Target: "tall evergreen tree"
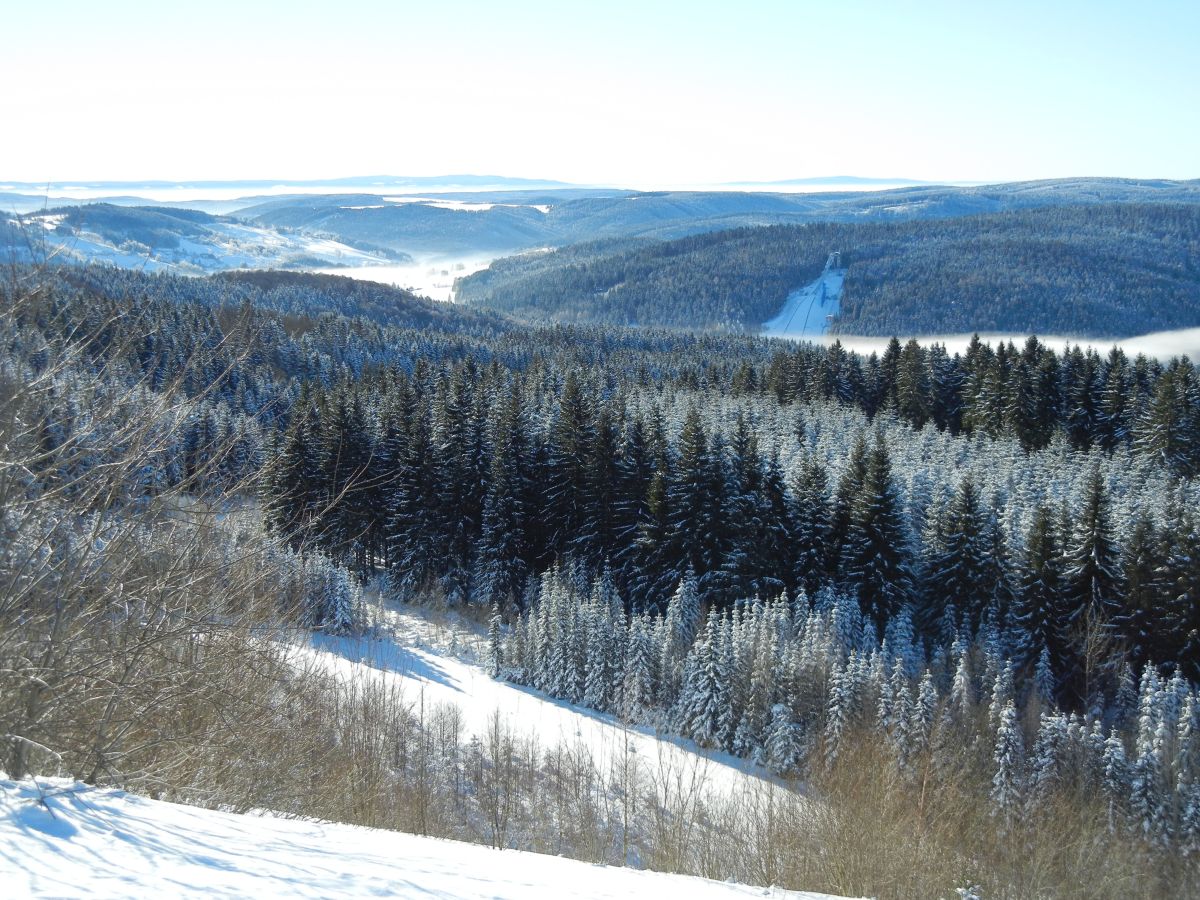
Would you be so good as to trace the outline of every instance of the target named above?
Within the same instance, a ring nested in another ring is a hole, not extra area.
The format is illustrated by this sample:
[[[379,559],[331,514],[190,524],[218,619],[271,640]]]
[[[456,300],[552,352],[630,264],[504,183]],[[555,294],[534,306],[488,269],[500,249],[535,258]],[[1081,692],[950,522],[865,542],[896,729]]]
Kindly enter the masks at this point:
[[[1029,672],[1043,649],[1048,651],[1052,665],[1056,663],[1061,670],[1068,665],[1070,619],[1063,592],[1061,551],[1052,514],[1046,506],[1038,506],[1026,539],[1026,550],[1013,617],[1019,636],[1018,650],[1021,663]]]
[[[908,550],[908,538],[905,530],[899,494],[892,479],[888,452],[882,441],[878,441],[869,456],[863,486],[853,503],[844,565],[847,581],[856,589],[863,612],[881,629],[895,612],[913,596],[913,583]]]
[[[1119,613],[1121,580],[1119,554],[1112,535],[1107,490],[1099,468],[1094,468],[1089,477],[1066,551],[1064,574],[1065,597],[1070,624],[1077,629],[1090,620],[1106,623]]]
[[[833,513],[827,491],[827,479],[825,469],[813,455],[806,455],[799,469],[793,485],[793,503],[792,518],[794,523],[795,583],[812,596],[832,571],[831,549],[834,545],[831,522]]]

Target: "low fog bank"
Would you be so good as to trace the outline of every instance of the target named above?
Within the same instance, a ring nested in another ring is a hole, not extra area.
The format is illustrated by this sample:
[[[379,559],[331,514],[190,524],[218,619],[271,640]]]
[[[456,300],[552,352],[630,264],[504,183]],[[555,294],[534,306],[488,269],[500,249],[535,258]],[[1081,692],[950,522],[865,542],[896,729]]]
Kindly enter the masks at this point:
[[[1058,351],[1070,346],[1091,347],[1104,356],[1113,346],[1120,346],[1129,357],[1141,354],[1166,362],[1173,357],[1187,356],[1193,359],[1200,358],[1200,327],[1151,333],[1135,337],[1112,339],[1037,335],[1039,342]],[[781,336],[786,339],[817,342],[827,346],[839,340],[845,348],[863,354],[882,353],[890,341],[890,337],[882,337],[830,334],[820,337],[798,335],[793,337]],[[972,334],[901,336],[902,344],[912,336],[925,345],[937,343],[944,345],[949,353],[963,353],[971,340]],[[1029,338],[1028,334],[979,332],[980,340],[993,345],[1011,341],[1019,348]]]
[[[419,295],[443,302],[452,302],[455,280],[486,268],[497,256],[468,256],[429,257],[417,258],[412,263],[347,267],[313,268],[307,271],[346,277],[396,286],[410,290]]]

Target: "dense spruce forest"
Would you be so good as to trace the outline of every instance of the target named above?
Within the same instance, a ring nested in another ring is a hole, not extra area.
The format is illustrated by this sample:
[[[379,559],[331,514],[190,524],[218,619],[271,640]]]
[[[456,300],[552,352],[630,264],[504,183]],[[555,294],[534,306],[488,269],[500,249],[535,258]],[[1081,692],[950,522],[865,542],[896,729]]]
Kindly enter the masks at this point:
[[[1100,204],[1038,208],[987,215],[891,223],[818,223],[716,232],[668,241],[614,241],[504,259],[459,283],[459,300],[531,320],[754,332],[778,311],[790,291],[816,278],[831,251],[839,251],[848,269],[835,332],[859,335],[934,335],[985,331],[1115,337],[1200,325],[1200,206],[1165,204]]]
[[[17,268],[5,289],[2,387],[14,401],[2,444],[24,462],[0,470],[5,509],[2,578],[43,599],[44,616],[4,602],[0,650],[25,661],[1,676],[0,727],[16,741],[4,766],[23,776],[47,746],[94,778],[154,777],[159,789],[189,790],[160,748],[183,737],[83,726],[69,703],[58,718],[41,713],[48,694],[71,685],[81,709],[104,700],[90,680],[38,651],[66,615],[33,572],[90,545],[101,561],[128,551],[105,530],[169,495],[172,527],[188,497],[226,515],[249,516],[267,541],[248,561],[280,581],[279,597],[259,586],[252,601],[308,628],[350,634],[367,628],[363,584],[410,603],[455,605],[489,620],[492,675],[748,758],[812,785],[845,820],[921,829],[957,877],[1006,878],[1067,820],[1075,847],[1100,848],[1119,885],[1154,870],[1140,891],[1194,887],[1200,843],[1200,488],[1200,374],[1188,359],[1167,360],[976,341],[960,356],[936,344],[893,341],[881,356],[739,336],[587,326],[534,326],[343,279],[273,273],[186,279],[91,267],[44,274]],[[1177,317],[1195,276],[1196,214],[1173,207],[1015,213],[986,222],[999,268],[1045,228],[1047,295],[1084,290],[1074,267],[1123,246],[1113,269],[1100,268],[1093,283],[1117,290],[1133,261],[1154,262],[1176,299],[1159,313]],[[803,245],[823,260],[832,239],[867,273],[895,265],[901,282],[979,237],[979,222],[933,224],[925,263],[910,254],[920,229],[873,227],[871,242],[848,247],[842,225],[706,236],[667,246],[718,266],[729,241],[768,273],[794,264]],[[128,608],[141,576],[104,579],[105,606],[87,627]],[[1158,290],[1098,313],[1097,329],[1114,328]],[[988,823],[1001,831],[995,846],[964,851],[962,840]],[[144,522],[129,542],[161,560],[154,522]],[[168,607],[137,622],[196,622],[196,609]],[[217,623],[251,602],[231,596],[200,620]],[[137,422],[145,449],[130,466],[128,425]],[[211,554],[235,553],[248,538],[238,531]],[[205,658],[205,639],[192,638],[180,659]],[[1052,865],[1081,877],[1084,853]],[[867,796],[861,774],[893,773]],[[159,671],[154,704],[173,711]],[[187,714],[160,726],[192,735]]]

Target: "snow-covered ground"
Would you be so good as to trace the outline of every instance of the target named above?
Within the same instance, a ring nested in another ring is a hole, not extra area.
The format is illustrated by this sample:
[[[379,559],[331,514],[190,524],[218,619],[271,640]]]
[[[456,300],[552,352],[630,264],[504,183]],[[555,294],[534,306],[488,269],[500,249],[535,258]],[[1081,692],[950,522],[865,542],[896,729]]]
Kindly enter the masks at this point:
[[[837,314],[846,270],[829,264],[815,281],[791,292],[779,313],[763,325],[763,333],[767,337],[808,339],[825,335],[828,331],[830,319]]]
[[[383,256],[363,251],[331,239],[229,221],[213,221],[198,235],[179,238],[177,246],[152,248],[131,242],[118,244],[95,232],[84,229],[72,229],[66,235],[56,231],[65,216],[32,216],[28,221],[41,226],[47,252],[61,259],[106,263],[120,267],[194,275],[239,268],[267,269],[292,267],[298,263],[312,264],[316,259],[330,267],[327,271],[339,274],[354,271],[354,267],[377,265],[387,261]]]
[[[470,660],[483,658],[483,636],[460,621],[435,622],[420,609],[385,610],[385,625],[396,634],[394,638],[355,638],[315,635],[297,651],[322,669],[350,679],[376,679],[402,688],[404,702],[430,709],[442,703],[460,707],[466,734],[483,735],[495,711],[522,737],[535,737],[544,750],[560,744],[585,746],[600,771],[608,771],[627,754],[637,761],[638,769],[649,778],[691,785],[699,796],[734,800],[764,791],[785,789],[764,769],[730,754],[698,748],[693,742],[673,736],[658,735],[650,727],[625,725],[615,718],[547,697],[532,689],[489,678],[481,664]]]
[[[119,791],[91,788],[66,781],[41,779],[37,783],[0,780],[0,894],[4,897],[174,898],[179,897],[378,897],[475,900],[556,900],[650,898],[657,900],[732,900],[739,897],[770,897],[820,900],[823,895],[750,887],[689,877],[594,865],[573,860],[344,825],[219,812],[151,800]]]

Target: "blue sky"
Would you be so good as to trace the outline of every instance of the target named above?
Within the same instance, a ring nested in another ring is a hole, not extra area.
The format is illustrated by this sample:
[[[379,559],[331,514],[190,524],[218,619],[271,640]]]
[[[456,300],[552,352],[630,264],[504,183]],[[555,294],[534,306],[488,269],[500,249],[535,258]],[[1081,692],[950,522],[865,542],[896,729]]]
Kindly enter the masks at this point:
[[[941,180],[993,181],[1080,175],[1200,178],[1200,2],[754,2],[420,2],[205,2],[180,6],[131,0],[40,2],[7,7],[0,39],[1,180],[305,178],[384,173],[409,175],[476,172],[643,186],[849,174]]]

